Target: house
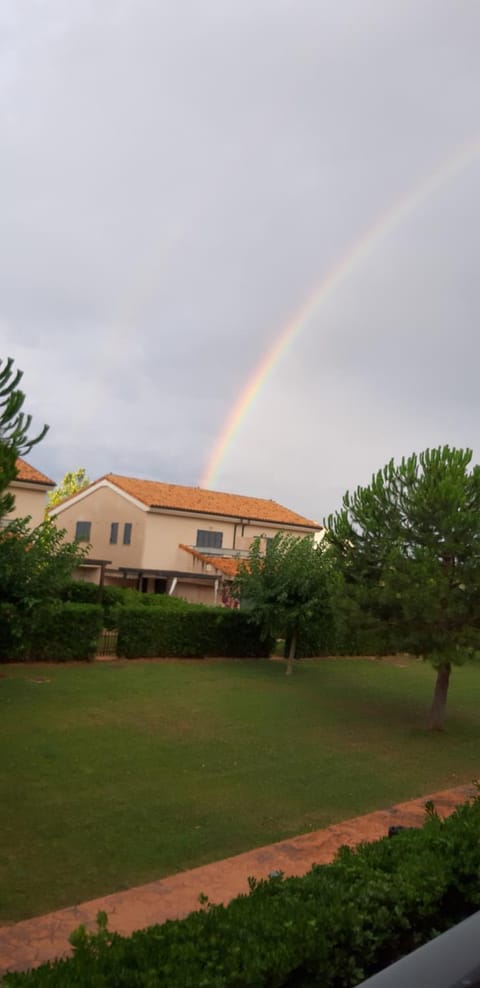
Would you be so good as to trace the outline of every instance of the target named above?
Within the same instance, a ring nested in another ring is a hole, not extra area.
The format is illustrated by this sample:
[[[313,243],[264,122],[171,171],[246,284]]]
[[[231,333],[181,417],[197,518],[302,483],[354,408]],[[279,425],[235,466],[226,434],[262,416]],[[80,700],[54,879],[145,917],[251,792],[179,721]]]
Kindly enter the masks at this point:
[[[66,533],[66,538],[90,544],[89,554],[79,572],[81,578],[139,589],[145,592],[166,593],[194,602],[219,603],[226,601],[226,590],[234,577],[240,560],[247,557],[253,538],[260,537],[266,541],[281,531],[302,535],[319,533],[321,526],[273,501],[116,475],[109,473],[49,511]]]
[[[47,492],[56,486],[55,482],[29,464],[21,458],[16,459],[17,476],[8,487],[8,492],[15,496],[15,504],[13,509],[6,517],[6,522],[19,518],[31,517],[31,526],[36,527],[44,520],[47,503]]]

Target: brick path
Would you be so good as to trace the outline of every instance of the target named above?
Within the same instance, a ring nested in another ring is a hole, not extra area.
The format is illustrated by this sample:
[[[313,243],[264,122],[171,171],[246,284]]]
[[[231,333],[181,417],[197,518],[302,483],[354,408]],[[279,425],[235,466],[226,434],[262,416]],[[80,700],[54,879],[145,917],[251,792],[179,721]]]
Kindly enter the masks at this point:
[[[326,863],[331,861],[340,845],[348,844],[352,846],[362,841],[370,841],[385,835],[390,825],[420,825],[424,818],[424,804],[429,799],[433,800],[438,813],[443,817],[449,815],[456,806],[475,794],[474,786],[460,786],[342,822],[312,833],[302,835],[166,878],[12,925],[0,928],[0,977],[9,970],[24,970],[69,953],[68,935],[81,923],[94,930],[97,911],[104,910],[108,913],[110,929],[129,935],[136,929],[184,916],[198,907],[198,896],[204,892],[213,903],[227,902],[238,894],[248,891],[247,877],[265,878],[272,870],[281,870],[287,875],[302,875],[315,863]]]

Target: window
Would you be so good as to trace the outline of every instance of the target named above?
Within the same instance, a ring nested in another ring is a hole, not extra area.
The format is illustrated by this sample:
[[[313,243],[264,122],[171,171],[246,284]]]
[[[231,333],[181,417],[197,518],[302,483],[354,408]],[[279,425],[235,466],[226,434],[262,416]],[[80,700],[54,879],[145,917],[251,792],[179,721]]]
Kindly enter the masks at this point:
[[[130,545],[131,541],[132,527],[132,523],[125,523],[123,533],[123,545]]]
[[[110,544],[117,544],[118,538],[118,530],[119,526],[118,522],[112,522],[110,529]]]
[[[203,530],[197,530],[196,547],[222,549],[223,539],[223,532],[218,532]]]
[[[91,526],[91,522],[83,521],[77,521],[76,525],[75,536],[76,541],[80,541],[89,542],[90,540]]]

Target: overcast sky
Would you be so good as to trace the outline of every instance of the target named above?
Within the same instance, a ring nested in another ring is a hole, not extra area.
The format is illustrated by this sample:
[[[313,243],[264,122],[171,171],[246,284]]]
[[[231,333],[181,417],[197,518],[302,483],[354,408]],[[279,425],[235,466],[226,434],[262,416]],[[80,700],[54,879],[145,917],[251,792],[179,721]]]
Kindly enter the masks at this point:
[[[0,14],[0,357],[15,357],[36,425],[51,424],[47,437],[29,460],[57,480],[67,471],[85,465],[91,480],[108,471],[197,485],[230,412],[256,366],[331,267],[391,205],[480,135],[480,5],[477,0],[67,0],[2,0]],[[388,459],[442,443],[471,447],[480,459],[480,153],[419,203],[365,258],[314,313],[269,376],[228,449],[215,479],[219,489],[272,498],[319,520],[340,505],[344,490],[366,482]]]

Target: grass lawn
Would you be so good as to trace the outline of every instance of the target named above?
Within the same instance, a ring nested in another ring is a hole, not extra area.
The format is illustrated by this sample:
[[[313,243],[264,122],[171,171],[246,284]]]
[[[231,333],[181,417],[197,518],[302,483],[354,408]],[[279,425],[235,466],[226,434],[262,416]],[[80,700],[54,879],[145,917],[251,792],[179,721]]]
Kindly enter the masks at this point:
[[[302,662],[291,677],[285,677],[283,663],[269,661],[106,662],[93,664],[0,666],[0,848],[0,922],[10,922],[122,889],[439,789],[470,782],[480,774],[480,668],[453,669],[446,733],[433,735],[423,728],[434,682],[433,669],[414,660],[380,661],[338,659]]]

